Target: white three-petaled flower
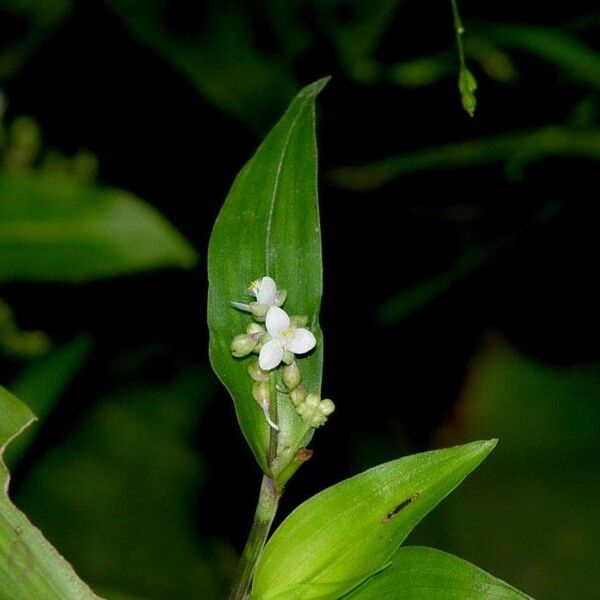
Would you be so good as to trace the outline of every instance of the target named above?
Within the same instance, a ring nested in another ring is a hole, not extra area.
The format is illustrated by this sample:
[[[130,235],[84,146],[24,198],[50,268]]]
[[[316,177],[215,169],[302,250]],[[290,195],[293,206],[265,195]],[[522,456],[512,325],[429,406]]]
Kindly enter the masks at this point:
[[[281,363],[285,351],[287,350],[295,354],[303,354],[314,348],[316,344],[315,336],[307,329],[292,327],[290,318],[285,311],[276,306],[272,306],[267,313],[266,318],[266,325],[267,331],[271,339],[262,346],[259,356],[259,365],[262,370],[270,370],[276,367]]]
[[[254,296],[258,304],[265,306],[265,313],[271,306],[280,306],[285,298],[285,292],[277,290],[276,282],[270,276],[265,276],[252,282],[249,287],[250,294]],[[245,303],[231,302],[237,308],[249,312],[251,311],[251,306]]]

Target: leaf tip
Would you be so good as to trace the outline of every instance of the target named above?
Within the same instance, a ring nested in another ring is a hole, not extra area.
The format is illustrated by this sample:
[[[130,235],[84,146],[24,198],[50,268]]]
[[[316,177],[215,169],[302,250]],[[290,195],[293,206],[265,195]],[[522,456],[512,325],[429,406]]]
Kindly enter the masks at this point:
[[[315,97],[321,92],[331,79],[331,76],[327,76],[312,82],[314,83],[309,84],[302,89],[299,95],[302,96],[311,96]]]

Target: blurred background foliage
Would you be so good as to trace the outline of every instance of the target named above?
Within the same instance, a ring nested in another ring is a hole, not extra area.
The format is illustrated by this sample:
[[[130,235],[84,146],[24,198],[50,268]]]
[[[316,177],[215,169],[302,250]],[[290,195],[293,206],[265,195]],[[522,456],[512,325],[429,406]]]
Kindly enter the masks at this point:
[[[321,201],[326,277],[322,324],[327,338],[325,390],[339,405],[335,416],[314,441],[315,459],[298,473],[284,497],[282,514],[317,490],[359,470],[402,454],[491,436],[502,439],[492,458],[415,532],[410,540],[459,554],[539,598],[594,598],[600,585],[595,558],[600,548],[597,459],[600,443],[596,202],[593,198],[599,161],[600,11],[591,1],[537,7],[514,1],[461,2],[466,62],[478,82],[476,115],[471,120],[462,109],[457,87],[459,67],[450,4],[392,0],[213,0],[0,0],[0,372],[3,384],[30,405],[41,421],[10,452],[13,497],[97,591],[112,599],[221,597],[250,522],[259,477],[236,426],[231,403],[207,370],[203,255],[216,213],[236,172],[300,85],[329,73],[335,77],[320,101]],[[361,334],[360,353],[354,335],[359,321]]]

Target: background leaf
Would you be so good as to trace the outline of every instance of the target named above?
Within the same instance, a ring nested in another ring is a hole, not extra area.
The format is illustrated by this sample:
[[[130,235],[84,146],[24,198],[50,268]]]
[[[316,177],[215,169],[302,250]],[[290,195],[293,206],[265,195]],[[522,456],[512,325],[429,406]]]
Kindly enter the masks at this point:
[[[266,274],[274,278],[280,288],[288,289],[288,296],[284,307],[288,313],[308,315],[310,327],[317,338],[317,349],[301,361],[304,385],[312,392],[320,392],[322,368],[322,337],[318,324],[318,314],[322,290],[322,266],[320,232],[317,196],[317,158],[315,128],[315,98],[327,82],[320,80],[304,88],[292,102],[288,110],[237,177],[219,215],[211,236],[208,257],[209,288],[208,317],[210,332],[210,355],[213,368],[234,399],[239,424],[262,469],[269,472],[266,455],[269,442],[269,429],[260,408],[251,395],[252,381],[246,372],[247,360],[233,360],[230,351],[230,343],[234,336],[244,331],[250,320],[248,316],[233,309],[230,303],[234,300],[240,301],[247,297],[247,286],[253,280]],[[287,395],[279,394],[278,409],[280,426],[279,443],[287,452],[284,462],[292,459],[297,449],[311,438],[312,432],[297,414]]]
[[[8,499],[9,474],[2,459],[2,455],[7,444],[34,420],[34,416],[28,408],[5,389],[0,387],[0,597],[15,600],[84,600],[98,598],[92,592],[76,575],[69,564],[65,561],[18,509]]]
[[[502,574],[503,578],[538,597],[551,600],[594,597],[600,585],[600,574],[589,568],[588,559],[600,553],[600,506],[588,502],[600,494],[600,467],[597,460],[600,450],[600,365],[592,363],[563,367],[546,364],[518,352],[496,333],[489,335],[469,366],[466,381],[452,418],[437,434],[438,443],[450,443],[467,435],[485,435],[492,431],[500,435],[502,443],[489,462],[490,468],[478,470],[467,489],[459,489],[415,533],[414,544],[442,543],[445,550],[475,561],[488,571]],[[496,535],[493,544],[481,532],[494,532],[500,521],[503,534]]]
[[[267,544],[258,565],[254,583],[254,592],[259,600],[282,598],[318,598],[323,592],[339,595],[355,587],[360,581],[386,566],[393,553],[419,521],[463,480],[488,454],[497,442],[492,440],[409,456],[373,468],[324,490],[298,507],[279,527]]]
[[[48,355],[33,361],[24,368],[12,383],[11,388],[18,397],[23,398],[35,413],[38,421],[30,426],[17,438],[11,443],[5,454],[5,461],[8,466],[13,468],[35,438],[37,434],[41,424],[51,411],[88,356],[91,344],[90,338],[86,336],[81,336],[51,351]]]
[[[235,556],[224,540],[198,539],[196,517],[198,497],[209,468],[194,446],[193,437],[215,387],[207,371],[187,369],[168,381],[127,385],[100,399],[62,444],[54,446],[39,459],[21,485],[16,498],[20,506],[43,528],[47,535],[76,566],[79,572],[110,600],[122,598],[194,600],[198,598],[218,598],[224,596],[224,584],[233,568]]]
[[[15,281],[42,281],[81,282],[162,267],[192,267],[197,259],[193,249],[171,225],[151,207],[126,192],[91,186],[66,179],[31,175],[16,176],[0,175],[0,282]]]
[[[431,548],[415,547],[405,547],[397,550],[388,567],[368,580],[356,590],[345,597],[354,600],[371,600],[397,598],[404,600],[495,600],[513,600],[530,598],[511,586],[469,563],[452,555]]]
[[[235,3],[218,3],[188,13],[180,8],[180,17],[185,20],[186,36],[178,36],[173,30],[172,23],[164,22],[168,11],[167,0],[107,0],[108,5],[117,13],[135,36],[156,50],[189,80],[200,93],[221,109],[258,129],[263,129],[275,113],[280,111],[297,86],[293,75],[279,56],[259,51],[255,45],[247,8]]]
[[[450,169],[470,167],[492,163],[513,161],[522,166],[529,162],[555,156],[564,156],[584,158],[596,161],[600,160],[600,132],[597,128],[581,130],[560,126],[548,126],[538,130],[510,132],[487,138],[459,142],[437,147],[432,147],[401,155],[387,158],[363,165],[336,167],[328,173],[329,180],[335,185],[352,190],[368,191],[389,183],[394,180],[412,173],[419,173],[437,169]]]

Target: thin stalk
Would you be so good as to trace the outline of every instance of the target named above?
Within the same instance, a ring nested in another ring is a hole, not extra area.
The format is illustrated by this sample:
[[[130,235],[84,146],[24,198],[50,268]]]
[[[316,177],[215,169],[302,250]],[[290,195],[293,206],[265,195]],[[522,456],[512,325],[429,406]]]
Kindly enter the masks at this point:
[[[456,38],[458,50],[460,66],[461,69],[466,69],[466,64],[464,48],[463,41],[463,36],[465,29],[458,9],[457,0],[451,0],[452,11]]]
[[[249,598],[250,588],[259,558],[266,541],[277,510],[280,494],[273,479],[263,474],[255,516],[250,533],[241,557],[237,576],[229,597],[230,600],[245,600]]]

